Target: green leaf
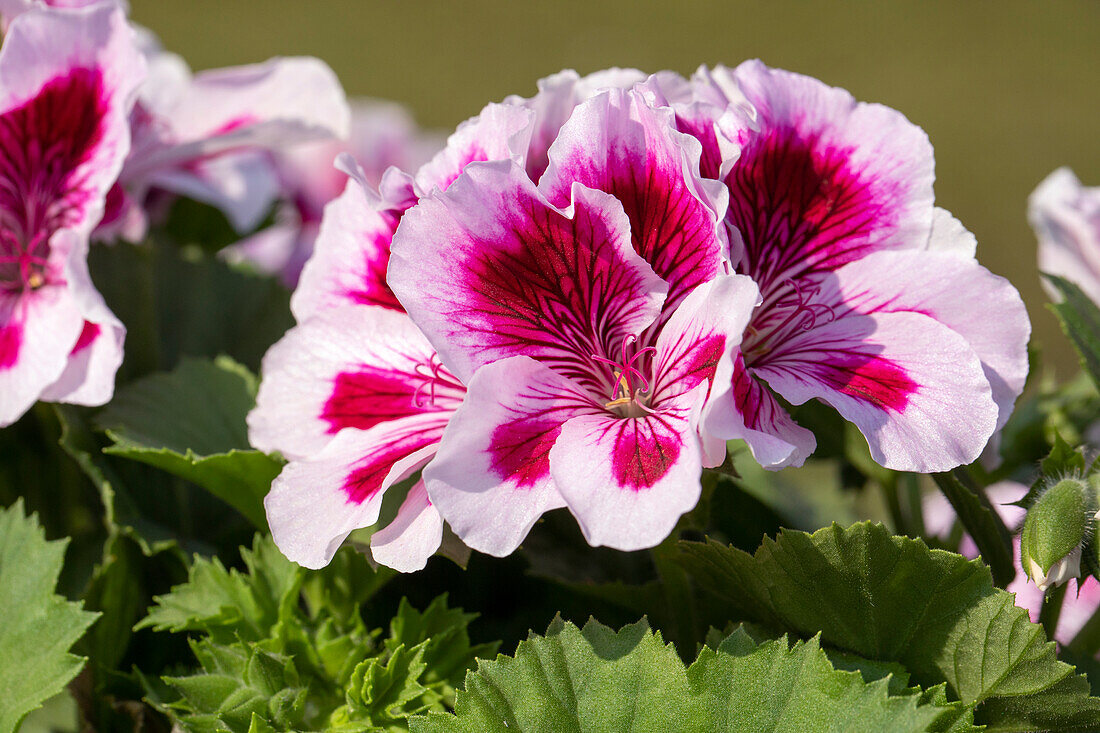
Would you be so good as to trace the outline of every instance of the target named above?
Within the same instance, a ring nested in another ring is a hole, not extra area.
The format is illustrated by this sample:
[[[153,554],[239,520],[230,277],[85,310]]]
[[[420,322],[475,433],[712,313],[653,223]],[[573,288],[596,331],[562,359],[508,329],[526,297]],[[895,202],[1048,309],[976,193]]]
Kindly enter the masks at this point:
[[[855,672],[835,670],[815,638],[789,646],[786,637],[757,646],[747,634],[739,629],[715,650],[705,647],[687,674],[693,690],[700,698],[705,712],[695,729],[699,731],[736,730],[771,730],[924,731],[943,712],[932,706],[919,707],[916,696],[892,697],[888,695],[889,681],[884,679],[868,684]]]
[[[962,483],[956,475],[950,472],[933,474],[933,478],[954,509],[960,520],[977,545],[982,557],[990,567],[995,583],[1000,587],[1004,587],[1014,579],[1016,574],[1011,535],[982,489],[972,489]]]
[[[332,717],[339,722],[346,715],[349,721],[381,726],[403,719],[422,710],[423,706],[406,707],[409,703],[422,697],[428,690],[418,682],[427,667],[423,659],[427,641],[412,648],[399,645],[384,663],[381,658],[367,659],[356,668],[348,688],[346,708],[339,711]]]
[[[395,654],[397,649],[403,646],[410,649],[425,643],[424,658],[427,670],[424,683],[432,685],[444,684],[452,688],[459,686],[468,669],[474,666],[477,658],[493,657],[499,645],[495,643],[471,646],[467,628],[469,624],[478,614],[465,614],[461,608],[448,608],[446,594],[434,599],[425,611],[421,612],[412,607],[405,598],[401,600],[397,614],[391,622],[390,635],[385,642],[385,647]]]
[[[560,733],[585,730],[616,731],[622,730],[667,731],[680,730],[685,701],[692,695],[686,671],[674,648],[651,631],[644,620],[616,632],[591,620],[582,630],[557,618],[543,637],[533,635],[519,645],[514,658],[501,656],[493,661],[483,661],[466,678],[465,691],[458,694],[455,717],[439,714],[410,721],[412,731],[472,731],[480,732],[554,731]]]
[[[187,731],[227,730],[233,733],[246,733],[250,730],[304,730],[308,689],[301,682],[293,661],[289,657],[268,652],[254,644],[219,645],[206,640],[192,643],[192,648],[202,667],[201,672],[192,676],[166,677],[165,681],[181,694],[181,699],[171,705],[174,721]]]
[[[919,685],[929,688],[946,681],[951,696],[974,708],[976,721],[1002,731],[1000,716],[1009,705],[1000,698],[1011,698],[1013,716],[1048,709],[1046,692],[1071,678],[1074,668],[1058,660],[1040,625],[1031,624],[1025,611],[1014,606],[1012,595],[992,587],[989,571],[982,563],[941,551],[928,549],[921,541],[892,536],[881,526],[862,522],[847,529],[834,525],[811,534],[785,530],[776,541],[766,540],[754,556],[716,543],[685,543],[683,562],[699,583],[726,602],[731,614],[808,638],[820,633],[823,643],[866,658],[901,663]],[[1099,701],[1087,696],[1087,684],[1061,719],[1067,723]],[[1100,716],[1087,718],[1100,727]]]
[[[281,462],[249,447],[245,417],[254,404],[256,380],[245,368],[224,356],[213,361],[186,359],[172,372],[155,374],[139,380],[120,390],[112,402],[98,415],[97,423],[115,443],[104,452],[150,464],[203,487],[241,512],[258,528],[267,528],[262,501],[281,468]]]
[[[0,512],[0,596],[2,600],[4,620],[0,628],[0,732],[14,731],[26,714],[60,691],[83,667],[85,659],[70,654],[68,650],[95,620],[98,614],[83,611],[80,604],[70,602],[54,593],[63,562],[67,540],[47,542],[35,517],[25,517],[21,499],[12,506]]]
[[[1089,374],[1096,385],[1100,388],[1100,309],[1073,283],[1059,276],[1044,273],[1044,276],[1059,293],[1062,298],[1061,302],[1048,305],[1058,318],[1063,330],[1078,352],[1082,368]]]
[[[247,575],[225,568],[217,558],[208,559],[196,556],[186,583],[173,587],[169,594],[155,597],[156,604],[134,629],[151,628],[160,631],[204,631],[223,644],[233,640],[258,641],[268,638],[276,624],[292,612],[297,603],[302,570],[283,556],[270,537],[257,535],[251,552],[242,548],[242,557],[248,569]]]
[[[582,629],[558,619],[543,637],[532,636],[518,647],[515,657],[480,663],[478,670],[467,675],[466,690],[459,693],[455,715],[437,714],[410,719],[410,730],[425,733],[460,731],[475,733],[663,731],[689,733],[771,730],[924,731],[956,713],[953,707],[925,701],[914,695],[890,696],[888,678],[866,684],[858,672],[837,671],[814,639],[789,646],[786,637],[757,644],[743,629],[737,629],[715,648],[703,647],[696,662],[687,670],[675,651],[642,621],[615,632],[591,620]]]

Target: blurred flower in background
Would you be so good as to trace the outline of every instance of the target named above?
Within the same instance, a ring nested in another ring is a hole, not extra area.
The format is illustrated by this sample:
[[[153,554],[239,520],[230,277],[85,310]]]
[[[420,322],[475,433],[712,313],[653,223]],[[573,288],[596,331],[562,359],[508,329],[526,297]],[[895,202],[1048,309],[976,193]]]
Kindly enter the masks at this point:
[[[379,100],[360,99],[351,101],[351,122],[349,138],[345,141],[334,140],[300,145],[274,154],[281,203],[276,210],[274,224],[225,249],[222,254],[231,261],[250,263],[263,273],[277,275],[291,288],[296,285],[302,269],[312,252],[319,232],[324,206],[342,193],[348,180],[347,174],[335,165],[340,154],[349,154],[362,171],[363,180],[372,188],[380,187],[384,172],[392,166],[406,171],[416,170],[445,145],[444,135],[420,130],[407,110],[398,104]]]

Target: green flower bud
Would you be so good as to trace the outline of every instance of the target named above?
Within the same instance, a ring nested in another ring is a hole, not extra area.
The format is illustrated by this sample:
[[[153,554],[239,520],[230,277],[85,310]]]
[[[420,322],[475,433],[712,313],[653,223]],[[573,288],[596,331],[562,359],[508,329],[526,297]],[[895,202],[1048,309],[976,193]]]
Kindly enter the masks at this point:
[[[1095,490],[1082,480],[1069,478],[1060,481],[1041,494],[1028,511],[1021,536],[1021,562],[1025,572],[1041,591],[1080,576],[1082,545],[1091,533],[1091,527],[1095,517]]]

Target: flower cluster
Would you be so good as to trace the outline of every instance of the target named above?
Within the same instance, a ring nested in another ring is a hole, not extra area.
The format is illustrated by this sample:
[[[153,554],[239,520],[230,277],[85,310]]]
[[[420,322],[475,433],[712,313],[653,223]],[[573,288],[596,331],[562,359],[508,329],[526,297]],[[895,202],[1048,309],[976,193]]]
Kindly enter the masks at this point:
[[[326,208],[316,243],[291,302],[298,325],[268,353],[250,433],[254,445],[291,459],[265,501],[274,538],[286,555],[309,567],[323,566],[353,529],[385,523],[370,539],[375,560],[402,570],[421,568],[440,543],[445,521],[469,547],[498,556],[513,551],[544,511],[568,507],[590,543],[628,550],[657,545],[699,498],[701,469],[724,461],[727,439],[742,439],[766,468],[799,465],[815,450],[814,434],[794,422],[785,405],[823,400],[862,430],[875,460],[891,469],[930,472],[972,462],[1007,419],[1027,373],[1028,318],[1015,288],[974,261],[975,240],[952,215],[934,206],[932,149],[924,133],[891,108],[857,102],[843,90],[751,60],[736,68],[700,69],[692,78],[613,69],[582,78],[570,71],[543,80],[534,98],[509,97],[460,126],[442,151],[412,174],[391,167],[374,186],[349,157],[341,165],[352,176],[343,194]],[[386,491],[420,472],[394,516],[383,516]]]
[[[142,239],[149,220],[178,194],[219,206],[242,232],[254,228],[277,196],[271,151],[302,142],[347,134],[349,109],[333,72],[315,59],[279,59],[260,65],[191,74],[180,58],[162,50],[148,32],[130,25],[120,2],[43,2],[8,0],[0,5],[5,31],[0,64],[0,426],[17,420],[37,399],[92,405],[104,404],[113,394],[114,376],[122,360],[125,329],[104,302],[88,275],[87,255],[90,242],[117,238]]]

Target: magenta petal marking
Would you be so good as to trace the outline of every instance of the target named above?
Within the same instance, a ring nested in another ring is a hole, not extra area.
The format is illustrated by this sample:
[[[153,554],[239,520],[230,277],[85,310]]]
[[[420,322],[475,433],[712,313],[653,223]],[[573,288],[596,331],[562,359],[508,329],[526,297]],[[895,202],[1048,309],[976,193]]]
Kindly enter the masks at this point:
[[[513,483],[520,488],[532,487],[545,479],[549,472],[549,453],[558,437],[561,427],[561,418],[540,420],[535,416],[525,415],[519,419],[499,425],[493,430],[488,450],[491,457],[491,469],[503,480]]]
[[[391,212],[382,212],[378,214],[390,225],[388,231],[383,229],[370,232],[365,232],[361,235],[370,239],[369,246],[363,247],[362,262],[362,280],[344,291],[344,295],[353,302],[368,305],[376,305],[403,312],[404,310],[387,283],[386,276],[389,259],[389,251],[393,233],[401,219],[400,212],[396,216]]]
[[[414,403],[415,388],[408,378],[394,377],[389,370],[373,369],[364,366],[360,371],[339,373],[336,377],[332,395],[322,408],[321,418],[329,423],[328,433],[334,434],[347,427],[364,430],[378,424],[419,412]]]
[[[83,177],[76,174],[76,169],[86,162],[103,136],[102,120],[108,112],[101,74],[98,70],[78,68],[45,84],[37,95],[21,105],[0,115],[0,222],[27,246],[38,235],[46,236],[59,228],[76,225],[83,216],[92,196]]]
[[[83,328],[75,344],[72,349],[71,354],[75,354],[91,345],[101,332],[101,325],[90,322],[85,320]]]
[[[641,491],[651,487],[664,477],[676,462],[680,454],[683,438],[680,432],[683,426],[673,426],[659,414],[642,418],[616,420],[608,428],[616,431],[612,453],[612,466],[613,476],[619,486],[635,491]]]
[[[386,485],[386,481],[396,464],[419,450],[438,442],[446,422],[446,417],[433,426],[424,427],[419,424],[410,430],[397,430],[392,439],[382,444],[362,460],[356,464],[345,480],[342,487],[349,504],[361,504],[374,498]]]
[[[831,355],[828,365],[818,365],[812,369],[820,381],[843,394],[862,400],[882,409],[897,412],[903,412],[911,396],[919,387],[897,364],[883,357],[849,352],[839,352]]]
[[[463,390],[462,385],[435,361],[434,355],[430,365],[418,364],[412,373],[362,365],[353,372],[343,372],[336,375],[332,394],[323,406],[320,418],[329,424],[328,433],[334,434],[347,427],[365,430],[377,425],[411,415],[453,410],[453,392]],[[448,398],[445,403],[436,404],[436,390],[446,391]]]
[[[739,230],[744,241],[747,263],[746,273],[757,279],[766,294],[774,284],[814,271],[834,269],[875,249],[874,232],[893,223],[895,210],[872,191],[869,183],[849,167],[850,149],[820,148],[814,138],[803,137],[793,128],[772,129],[751,140],[725,180],[731,192],[727,222]]]
[[[17,363],[22,343],[22,325],[18,323],[10,323],[0,326],[0,370],[9,369]]]

